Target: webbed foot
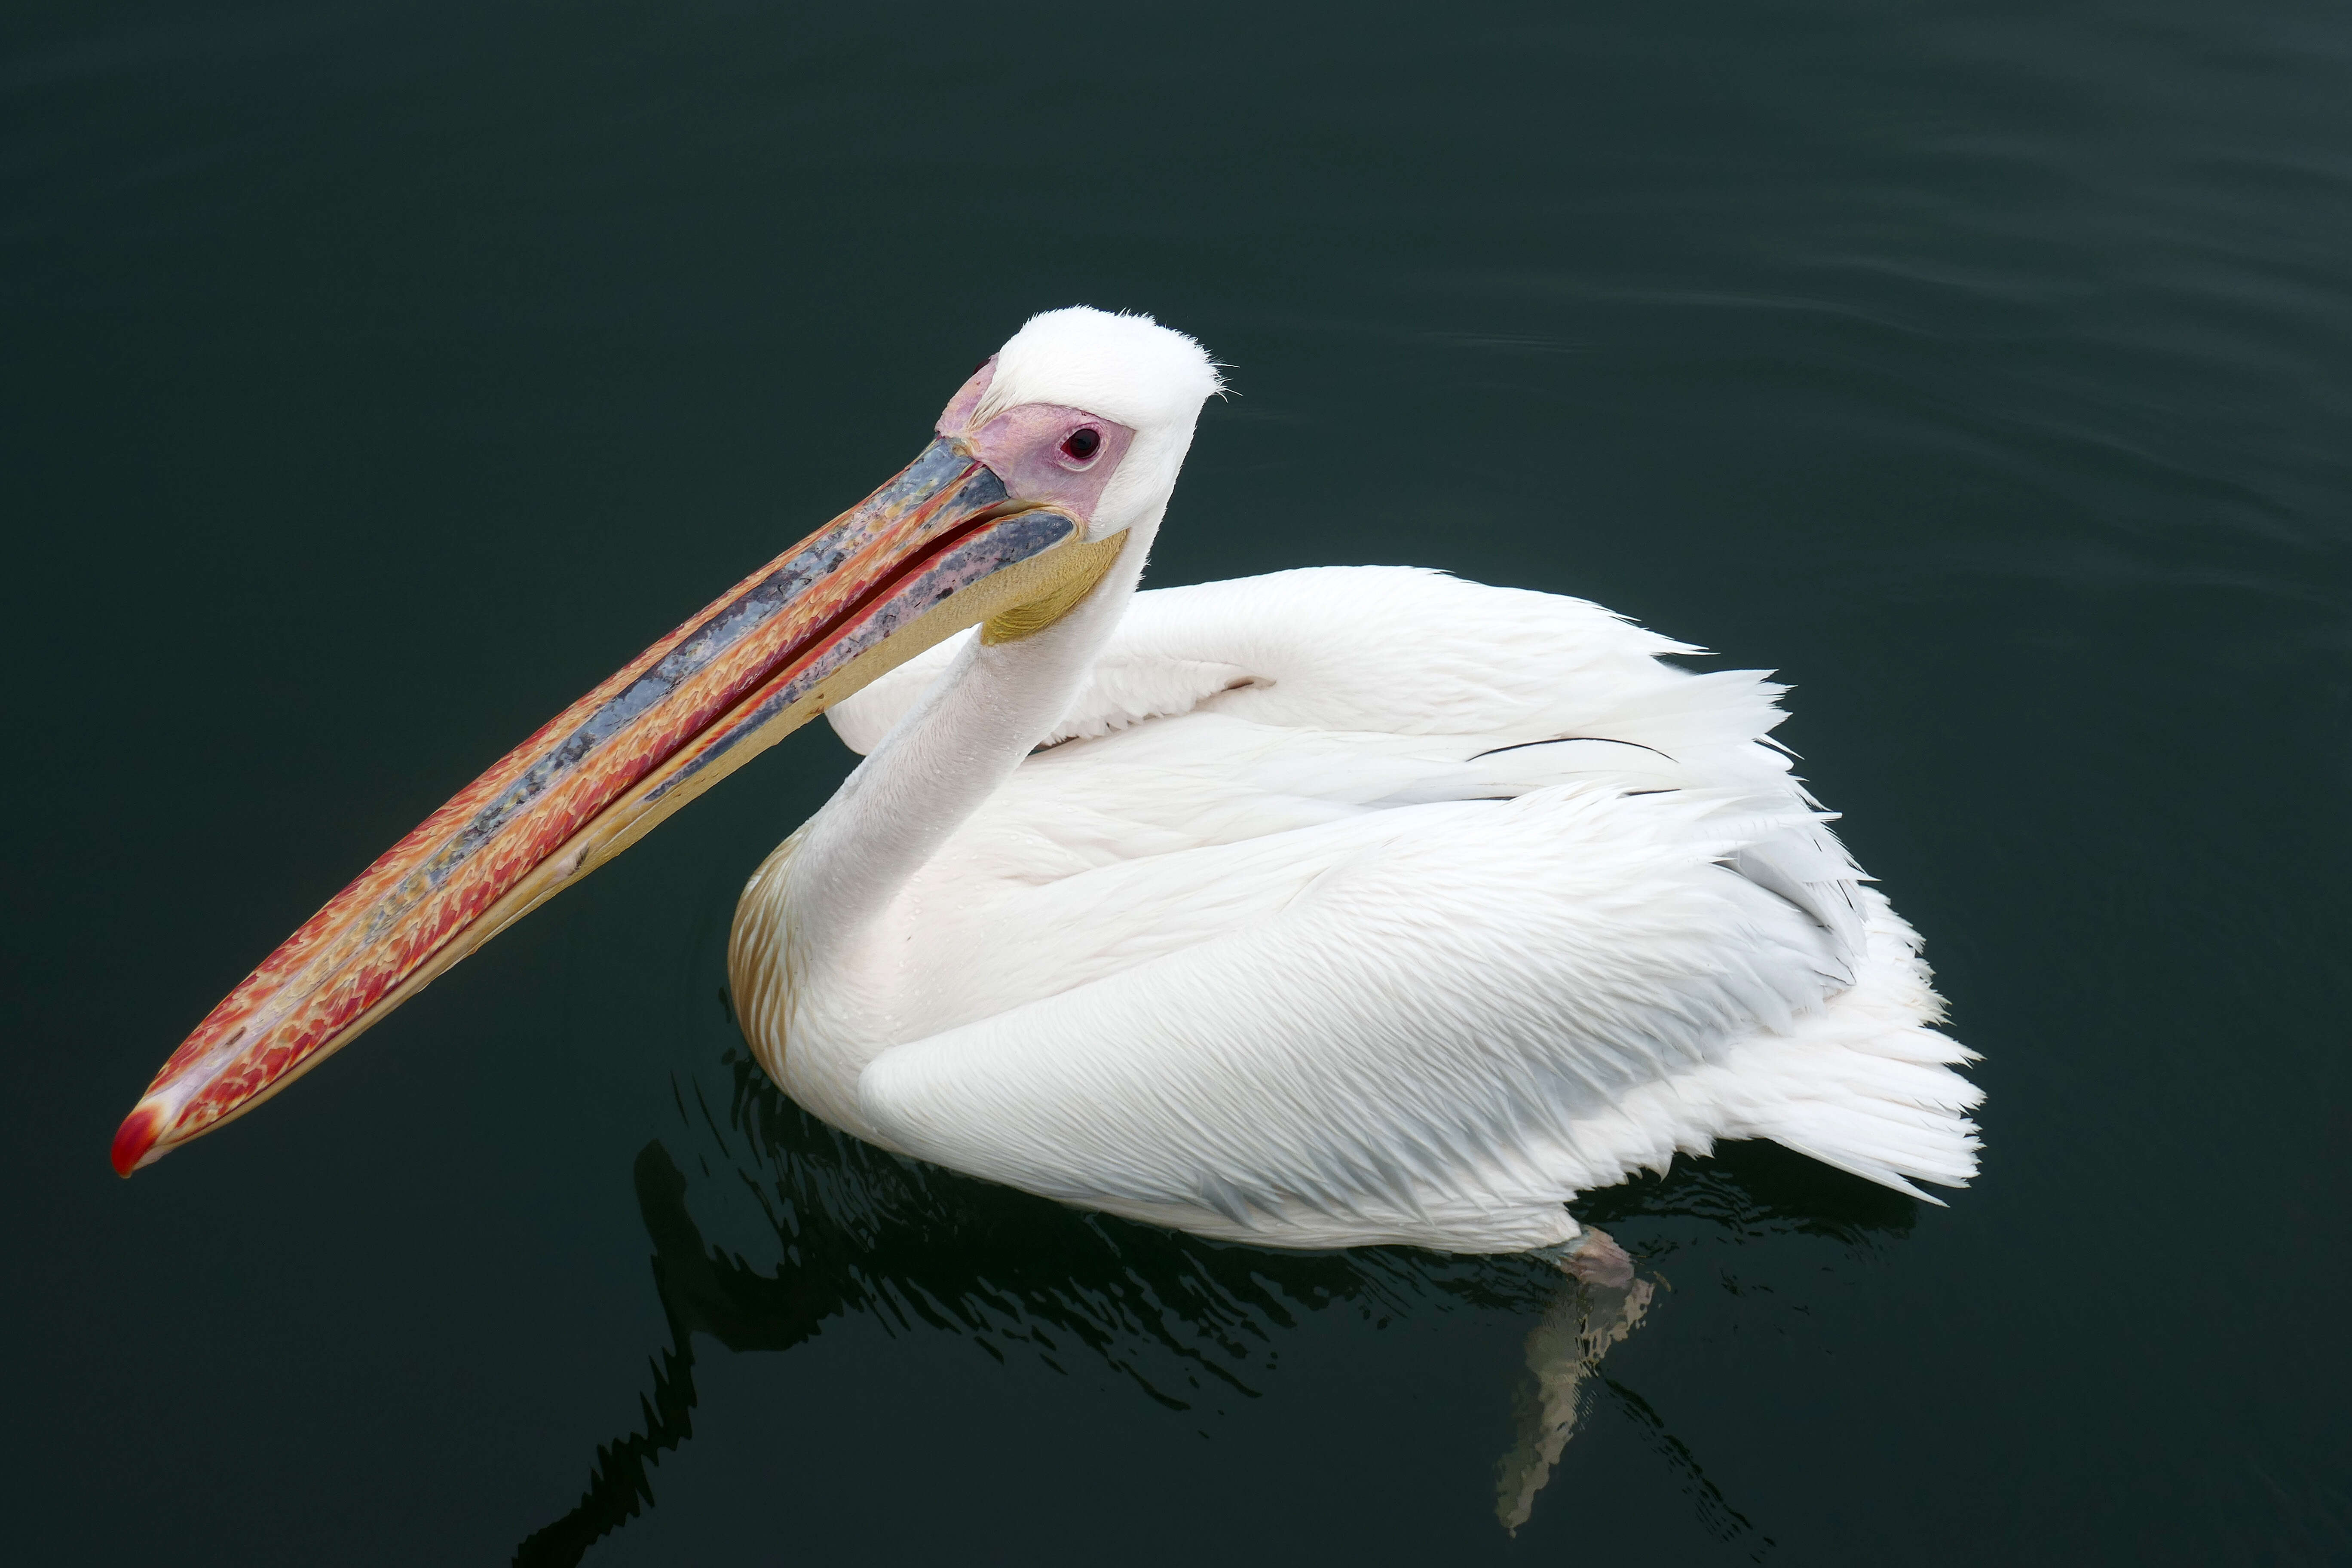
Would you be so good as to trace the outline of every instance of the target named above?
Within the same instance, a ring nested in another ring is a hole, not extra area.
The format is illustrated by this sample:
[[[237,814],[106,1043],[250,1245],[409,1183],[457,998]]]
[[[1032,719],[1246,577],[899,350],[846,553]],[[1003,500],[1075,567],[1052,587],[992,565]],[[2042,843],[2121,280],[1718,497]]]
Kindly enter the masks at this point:
[[[1564,1271],[1584,1283],[1622,1291],[1633,1284],[1634,1274],[1632,1258],[1605,1232],[1588,1226],[1578,1238],[1554,1255],[1554,1260]]]

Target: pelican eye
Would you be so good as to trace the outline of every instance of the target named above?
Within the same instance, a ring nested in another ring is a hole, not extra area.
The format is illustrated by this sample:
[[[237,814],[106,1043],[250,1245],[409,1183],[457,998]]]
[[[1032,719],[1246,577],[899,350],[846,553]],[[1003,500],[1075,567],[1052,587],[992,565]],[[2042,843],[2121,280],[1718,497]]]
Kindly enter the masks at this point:
[[[1100,433],[1090,426],[1075,430],[1061,443],[1060,450],[1064,457],[1072,463],[1083,465],[1090,462],[1098,451],[1101,442]]]

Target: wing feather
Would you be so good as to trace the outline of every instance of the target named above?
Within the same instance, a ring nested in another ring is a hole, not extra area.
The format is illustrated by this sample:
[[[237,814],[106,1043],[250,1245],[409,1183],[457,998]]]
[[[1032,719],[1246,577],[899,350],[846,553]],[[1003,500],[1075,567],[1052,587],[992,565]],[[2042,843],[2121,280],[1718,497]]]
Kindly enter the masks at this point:
[[[1283,907],[1217,936],[1075,989],[886,1052],[864,1069],[858,1098],[872,1124],[908,1152],[1065,1200],[1158,1217],[1205,1209],[1236,1234],[1312,1246],[1332,1236],[1461,1240],[1465,1210],[1494,1210],[1487,1229],[1559,1231],[1563,1195],[1622,1174],[1618,1148],[1595,1148],[1582,1129],[1608,1121],[1635,1091],[1721,1064],[1741,1043],[1819,1009],[1830,993],[1827,933],[1800,911],[1719,863],[1775,826],[1745,799],[1688,792],[1645,797],[1570,784],[1483,806],[1399,809],[1386,835],[1325,869]],[[1708,1141],[1704,1113],[1652,1156]]]
[[[1765,1136],[1906,1192],[1974,1172],[1976,1090],[1949,1068],[1969,1054],[1928,1026],[1938,1014],[1916,939],[1850,858],[1771,736],[1783,689],[1758,670],[1690,674],[1659,657],[1695,652],[1588,603],[1396,568],[1328,568],[1140,594],[1054,735],[919,873],[874,947],[887,994],[832,1047],[783,1053],[783,1069],[906,1152],[1074,1203],[1275,1246],[1346,1246],[1387,1239],[1471,1251],[1539,1247],[1576,1233],[1560,1200],[1724,1137]],[[950,643],[882,679],[834,713],[845,741],[867,751],[955,655]]]

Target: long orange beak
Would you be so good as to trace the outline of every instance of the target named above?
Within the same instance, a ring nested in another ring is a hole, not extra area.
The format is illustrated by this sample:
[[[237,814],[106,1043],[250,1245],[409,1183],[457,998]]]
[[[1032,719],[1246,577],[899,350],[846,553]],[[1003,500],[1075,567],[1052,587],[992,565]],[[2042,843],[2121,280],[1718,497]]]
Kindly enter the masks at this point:
[[[371,1026],[507,925],[633,844],[688,801],[833,703],[954,631],[1064,592],[1073,574],[1097,568],[1080,521],[1056,509],[1021,506],[963,441],[940,437],[875,494],[771,563],[564,711],[410,833],[308,921],[211,1012],[164,1065],[115,1136],[112,1163],[123,1176],[263,1101]]]

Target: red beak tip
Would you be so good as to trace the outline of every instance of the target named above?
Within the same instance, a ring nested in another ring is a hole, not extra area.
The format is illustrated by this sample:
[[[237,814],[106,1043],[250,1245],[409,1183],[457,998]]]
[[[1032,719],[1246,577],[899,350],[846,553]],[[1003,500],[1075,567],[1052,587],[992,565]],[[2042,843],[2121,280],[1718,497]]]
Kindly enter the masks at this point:
[[[162,1131],[162,1117],[154,1108],[142,1107],[133,1111],[121,1125],[114,1138],[111,1150],[112,1165],[119,1176],[127,1178],[138,1168],[147,1162]]]

